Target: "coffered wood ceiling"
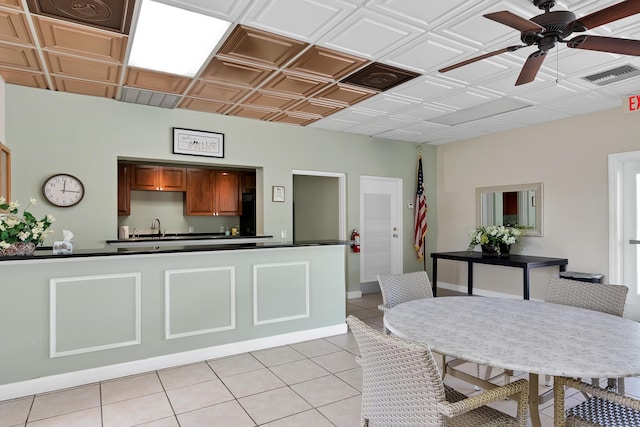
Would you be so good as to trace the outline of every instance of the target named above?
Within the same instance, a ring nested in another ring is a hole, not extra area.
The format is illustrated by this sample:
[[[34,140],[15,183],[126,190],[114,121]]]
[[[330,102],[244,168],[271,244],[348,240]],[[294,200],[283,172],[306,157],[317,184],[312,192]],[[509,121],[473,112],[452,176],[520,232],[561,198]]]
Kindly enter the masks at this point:
[[[523,63],[530,52],[526,49],[500,55],[441,75],[437,70],[458,61],[519,43],[519,32],[482,17],[485,13],[508,10],[528,19],[542,12],[528,0],[450,0],[442,2],[401,0],[161,0],[169,4],[231,21],[233,25],[194,79],[127,66],[127,61],[141,0],[0,0],[0,75],[10,84],[178,108],[369,135],[395,140],[440,144],[619,106],[624,96],[640,92],[640,76],[600,87],[582,78],[627,64],[640,68],[640,57],[574,50],[560,46],[550,53],[535,81],[524,86],[513,86]],[[590,31],[590,34],[640,39],[640,14]],[[559,2],[554,10],[569,9],[582,16],[620,1],[567,0]],[[363,79],[373,83],[373,89],[361,86],[356,74],[369,66],[376,73]],[[406,71],[409,79],[397,85],[393,80],[396,67]],[[473,112],[473,120],[455,119],[453,112]],[[499,112],[502,105],[524,107],[510,112]],[[390,83],[392,87],[384,92],[377,90],[376,84]]]

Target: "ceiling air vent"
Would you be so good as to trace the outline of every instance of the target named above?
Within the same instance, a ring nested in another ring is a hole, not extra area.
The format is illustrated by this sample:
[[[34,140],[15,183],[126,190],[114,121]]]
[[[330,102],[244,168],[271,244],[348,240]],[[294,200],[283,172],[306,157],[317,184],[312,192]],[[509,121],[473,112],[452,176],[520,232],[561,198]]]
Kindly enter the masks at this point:
[[[640,70],[630,65],[625,65],[607,71],[583,77],[583,79],[588,81],[594,84],[599,86],[603,86],[640,75]]]
[[[343,83],[347,83],[379,91],[385,91],[393,87],[419,76],[420,74],[390,66],[378,63],[372,63],[341,81]]]
[[[174,109],[180,100],[180,97],[176,95],[166,93],[149,91],[128,87],[123,87],[119,100],[126,102],[153,106],[170,109]]]

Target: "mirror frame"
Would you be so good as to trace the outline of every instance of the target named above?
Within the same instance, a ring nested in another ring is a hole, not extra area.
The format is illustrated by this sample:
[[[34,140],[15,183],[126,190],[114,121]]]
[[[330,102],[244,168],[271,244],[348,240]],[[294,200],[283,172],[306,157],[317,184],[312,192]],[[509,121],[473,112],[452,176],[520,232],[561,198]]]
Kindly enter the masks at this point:
[[[483,187],[476,188],[476,223],[479,227],[482,223],[481,215],[482,211],[481,201],[483,193],[507,192],[520,191],[526,191],[531,190],[535,192],[535,213],[536,223],[534,229],[523,229],[523,235],[528,236],[534,236],[539,237],[543,236],[543,183],[531,183],[529,184],[509,185],[505,186]]]

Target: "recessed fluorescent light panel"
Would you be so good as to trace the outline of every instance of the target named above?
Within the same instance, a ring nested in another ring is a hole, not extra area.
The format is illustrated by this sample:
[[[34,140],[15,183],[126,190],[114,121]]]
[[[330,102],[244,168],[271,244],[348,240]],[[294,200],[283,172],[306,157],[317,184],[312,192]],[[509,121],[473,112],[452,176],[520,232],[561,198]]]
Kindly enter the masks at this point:
[[[228,29],[232,23],[209,16],[200,14],[151,0],[144,0],[140,10],[129,60],[129,65],[168,73],[191,77],[195,75]]]

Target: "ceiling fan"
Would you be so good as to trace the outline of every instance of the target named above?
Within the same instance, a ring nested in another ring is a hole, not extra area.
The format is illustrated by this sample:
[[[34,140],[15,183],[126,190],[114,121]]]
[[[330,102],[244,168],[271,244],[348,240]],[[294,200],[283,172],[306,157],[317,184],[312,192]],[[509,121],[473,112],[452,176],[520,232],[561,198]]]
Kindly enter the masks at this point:
[[[511,46],[466,60],[438,70],[442,73],[506,52],[512,52],[525,47],[536,45],[538,50],[529,55],[516,82],[516,86],[528,83],[534,80],[543,62],[548,51],[554,48],[557,43],[564,43],[571,48],[608,52],[619,54],[640,56],[640,40],[618,38],[589,35],[579,35],[569,40],[566,39],[574,32],[582,32],[640,13],[640,0],[626,0],[579,18],[571,11],[550,11],[555,5],[555,0],[533,0],[533,4],[545,12],[530,19],[526,19],[508,11],[500,11],[483,15],[487,18],[521,31],[521,40],[524,44]]]

